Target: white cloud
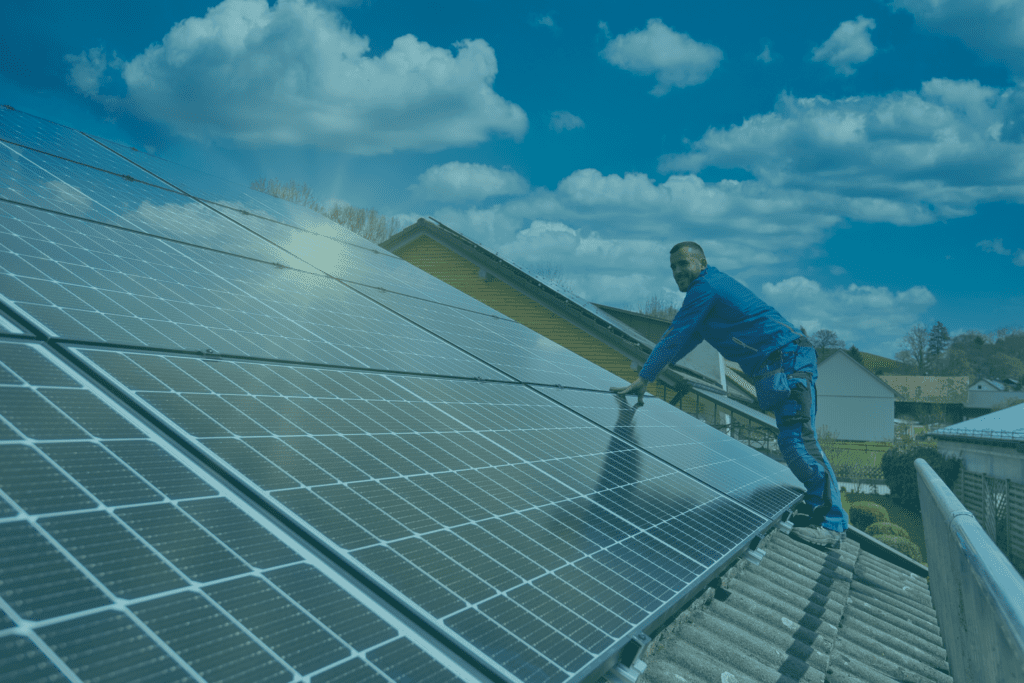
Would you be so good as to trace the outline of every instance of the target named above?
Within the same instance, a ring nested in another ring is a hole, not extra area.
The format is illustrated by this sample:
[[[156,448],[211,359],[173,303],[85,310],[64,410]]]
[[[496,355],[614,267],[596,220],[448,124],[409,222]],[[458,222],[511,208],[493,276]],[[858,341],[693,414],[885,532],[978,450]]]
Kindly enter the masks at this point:
[[[766,282],[761,288],[763,298],[778,309],[780,313],[794,324],[802,326],[810,332],[820,329],[833,329],[841,338],[855,343],[859,340],[878,337],[898,339],[937,301],[926,287],[916,286],[900,292],[894,292],[885,287],[875,287],[852,284],[847,287],[824,289],[819,283],[801,276],[795,276],[776,283]]]
[[[557,132],[585,127],[584,121],[579,117],[567,111],[553,111],[550,121],[549,127]]]
[[[766,45],[763,50],[756,58],[756,59],[765,63],[769,63],[773,61],[773,57],[768,46]]]
[[[978,242],[976,246],[981,248],[984,252],[995,253],[1001,255],[1010,255],[1011,251],[1003,246],[1003,241],[1000,237],[994,240],[983,240]]]
[[[697,42],[686,34],[676,33],[659,19],[651,18],[644,29],[617,36],[610,41],[600,54],[606,61],[627,71],[645,75],[654,74],[658,83],[650,92],[657,97],[665,95],[674,87],[683,88],[706,81],[722,60],[723,54],[720,49],[712,45]]]
[[[116,52],[109,63],[105,52],[102,48],[95,47],[78,55],[66,55],[64,60],[72,65],[67,80],[78,92],[94,98],[98,98],[101,85],[110,79],[106,74],[108,67],[112,69],[121,69],[124,65],[124,61],[116,57]]]
[[[1010,0],[892,0],[895,9],[905,9],[913,15],[918,24],[933,32],[958,38],[971,48],[980,53],[1003,63],[1019,78],[1024,76],[1024,3]]]
[[[1024,148],[1010,125],[1017,115],[1018,92],[981,86],[978,82],[934,79],[923,84],[919,92],[896,92],[883,96],[863,96],[840,99],[780,97],[773,112],[756,115],[729,129],[709,129],[686,153],[663,157],[659,170],[696,172],[708,166],[748,169],[757,179],[757,185],[804,204],[804,209],[860,221],[918,225],[972,214],[978,203],[990,201],[1024,202]]]
[[[1020,267],[1024,267],[1024,249],[1018,249],[1015,254],[1011,262],[1016,266]]]
[[[445,164],[430,167],[419,176],[417,182],[411,189],[418,195],[430,195],[438,201],[478,201],[491,196],[526,194],[529,190],[529,182],[515,171],[503,170],[482,164],[452,161]]]
[[[226,138],[251,146],[313,144],[353,154],[372,155],[407,149],[428,151],[477,144],[496,134],[521,139],[528,127],[523,108],[500,97],[492,87],[498,68],[493,48],[481,39],[456,42],[455,52],[426,44],[410,34],[397,38],[383,55],[369,57],[369,39],[356,33],[334,12],[303,0],[280,0],[270,8],[265,0],[225,0],[202,16],[178,22],[162,39],[126,63],[106,63],[101,50],[68,57],[73,66],[69,77],[81,93],[98,99],[111,107],[122,107],[140,117],[167,124],[179,134],[194,138]],[[124,100],[99,94],[99,83],[108,66],[120,70],[128,91]]]
[[[840,276],[844,275],[848,272],[843,266],[833,265],[829,267],[830,273],[835,276]]]
[[[551,15],[546,15],[536,20],[536,24],[546,26],[553,29],[555,25]]]
[[[876,25],[873,19],[858,16],[856,20],[844,21],[823,44],[814,49],[812,61],[826,61],[835,69],[836,73],[849,76],[856,72],[852,65],[864,62],[873,56],[876,50],[871,41],[869,33]]]

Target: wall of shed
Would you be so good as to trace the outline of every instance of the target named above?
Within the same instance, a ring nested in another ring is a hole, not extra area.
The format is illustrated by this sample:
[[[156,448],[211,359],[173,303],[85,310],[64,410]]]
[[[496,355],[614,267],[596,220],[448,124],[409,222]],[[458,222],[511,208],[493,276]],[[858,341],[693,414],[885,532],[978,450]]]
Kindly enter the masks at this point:
[[[854,397],[824,397],[819,395],[816,425],[819,430],[827,429],[836,439],[854,441],[892,441],[894,437],[893,399]]]
[[[937,439],[937,449],[947,457],[956,457],[962,461],[965,471],[977,474],[982,474],[997,479],[1005,479],[1024,486],[1024,453],[1011,445],[1003,446],[992,444],[967,442]]]

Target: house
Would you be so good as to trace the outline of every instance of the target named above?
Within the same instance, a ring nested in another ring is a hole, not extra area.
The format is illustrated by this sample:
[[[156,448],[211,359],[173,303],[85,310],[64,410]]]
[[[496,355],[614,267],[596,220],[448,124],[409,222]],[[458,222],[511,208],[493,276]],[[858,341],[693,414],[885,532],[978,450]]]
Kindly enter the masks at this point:
[[[1024,401],[1024,392],[1019,389],[1018,383],[1011,379],[999,380],[982,378],[971,385],[968,391],[968,399],[965,405],[965,417],[969,419],[983,415],[995,410],[999,410]]]
[[[523,325],[622,378],[625,383],[632,382],[668,323],[653,317],[608,306],[600,306],[551,287],[436,220],[421,219],[384,242],[380,246]],[[746,382],[737,383],[738,373],[728,368],[719,353],[705,342],[675,365],[668,367],[647,391],[764,452],[778,451],[773,439],[778,430],[773,419],[748,404],[752,395]]]
[[[839,349],[820,362],[818,370],[817,393],[818,397],[817,426],[820,430],[826,430],[838,439],[850,441],[892,441],[894,437],[894,407],[896,399],[896,391],[844,351]]]
[[[964,418],[964,407],[967,402],[970,378],[966,376],[881,375],[881,379],[896,391],[895,413],[896,417],[913,419],[921,423],[939,423],[948,424],[960,421]]]

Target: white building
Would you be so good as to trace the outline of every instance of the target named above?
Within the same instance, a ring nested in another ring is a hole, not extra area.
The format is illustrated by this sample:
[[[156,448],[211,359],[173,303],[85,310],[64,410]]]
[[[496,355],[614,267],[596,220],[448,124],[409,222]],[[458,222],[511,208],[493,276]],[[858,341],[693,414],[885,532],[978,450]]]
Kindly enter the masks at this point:
[[[894,437],[894,406],[897,392],[841,349],[820,362],[818,369],[816,429],[826,429],[839,440],[860,441],[892,441]]]
[[[1024,485],[1024,404],[1019,404],[1005,409],[933,431],[930,435],[937,439],[937,447],[945,456],[958,458],[963,461],[965,471]]]

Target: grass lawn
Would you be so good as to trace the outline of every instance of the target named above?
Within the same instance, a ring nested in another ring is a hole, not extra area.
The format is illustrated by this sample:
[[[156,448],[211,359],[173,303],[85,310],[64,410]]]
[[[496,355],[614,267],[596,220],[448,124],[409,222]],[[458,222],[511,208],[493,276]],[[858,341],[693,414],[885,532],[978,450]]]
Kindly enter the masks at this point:
[[[855,502],[866,501],[877,503],[886,509],[892,522],[904,528],[909,534],[911,539],[920,549],[925,564],[927,564],[927,552],[925,544],[922,521],[919,512],[905,508],[892,500],[891,496],[885,495],[851,493],[841,492],[843,508],[849,513],[850,505]]]

